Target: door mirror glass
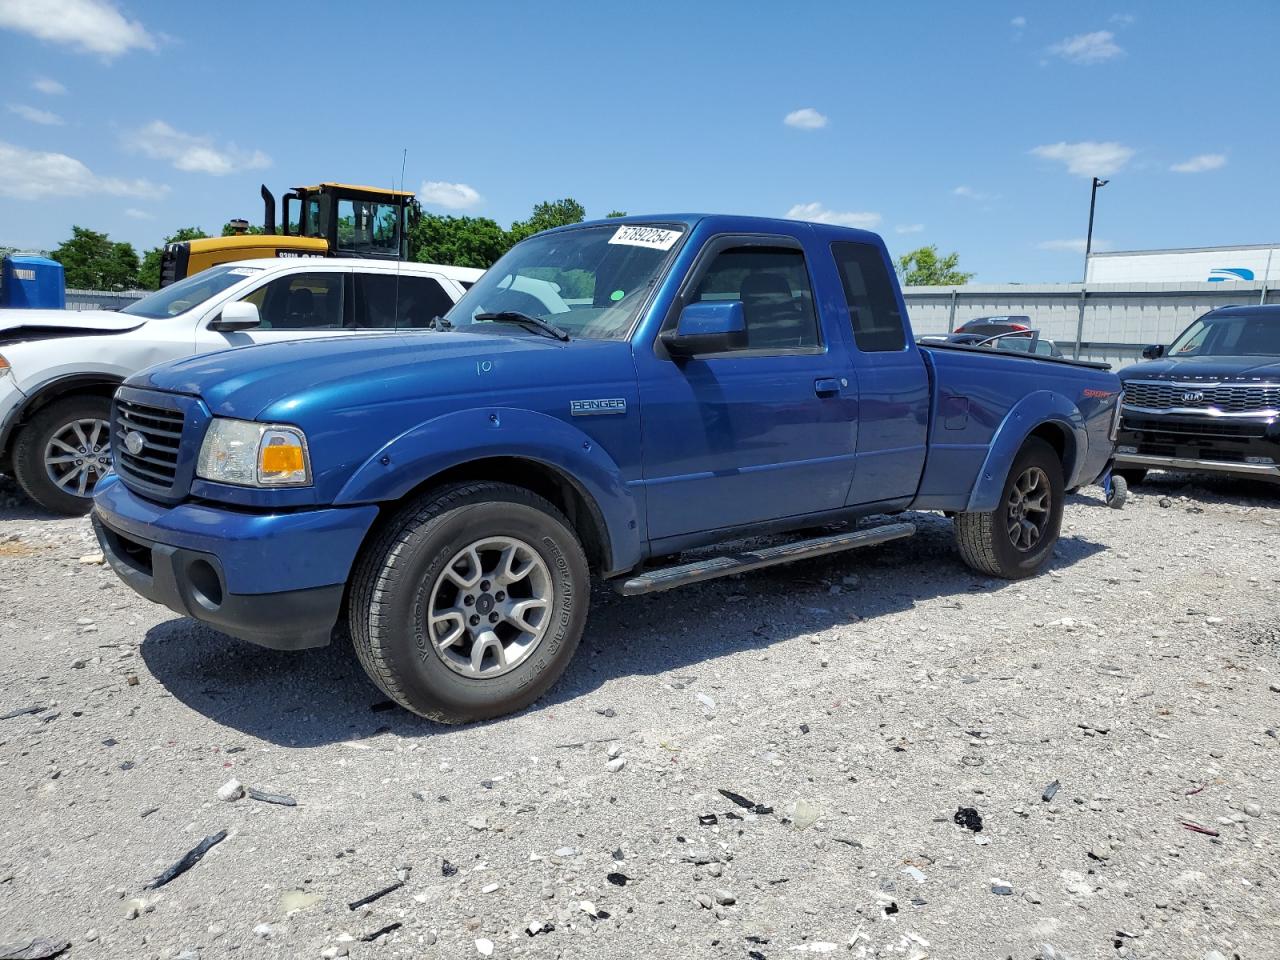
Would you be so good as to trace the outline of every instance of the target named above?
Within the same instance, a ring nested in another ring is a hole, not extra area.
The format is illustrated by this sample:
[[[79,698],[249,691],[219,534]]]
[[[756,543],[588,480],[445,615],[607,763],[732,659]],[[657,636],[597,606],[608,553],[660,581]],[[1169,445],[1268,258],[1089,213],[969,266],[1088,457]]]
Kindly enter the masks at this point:
[[[676,329],[663,332],[661,339],[668,352],[674,357],[682,358],[746,348],[747,336],[743,303],[739,300],[699,301],[686,305],[681,312]]]
[[[1164,345],[1154,344],[1145,346],[1142,350],[1142,358],[1152,360],[1165,356],[1165,349]]]
[[[210,324],[211,329],[225,332],[257,328],[260,324],[260,316],[258,308],[254,303],[245,301],[237,301],[226,305],[217,319]]]

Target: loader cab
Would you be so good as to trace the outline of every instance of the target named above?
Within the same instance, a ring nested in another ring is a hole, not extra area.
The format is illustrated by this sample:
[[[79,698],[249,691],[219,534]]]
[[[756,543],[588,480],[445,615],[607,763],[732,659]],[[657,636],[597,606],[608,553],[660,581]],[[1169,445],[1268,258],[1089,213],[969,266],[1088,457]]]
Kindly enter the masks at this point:
[[[283,196],[280,221],[277,228],[275,197],[265,185],[260,188],[265,210],[262,230],[251,234],[243,221],[231,221],[234,233],[228,236],[168,243],[162,255],[160,283],[162,287],[215,265],[244,259],[273,258],[355,257],[392,260],[408,258],[408,232],[421,216],[421,208],[412,192],[334,183],[322,183],[313,186],[295,187]]]
[[[405,259],[407,255],[407,233],[421,213],[414,195],[409,192],[332,183],[322,183],[315,186],[294,188],[282,198],[280,233],[285,236],[325,241],[330,255],[382,259]]]

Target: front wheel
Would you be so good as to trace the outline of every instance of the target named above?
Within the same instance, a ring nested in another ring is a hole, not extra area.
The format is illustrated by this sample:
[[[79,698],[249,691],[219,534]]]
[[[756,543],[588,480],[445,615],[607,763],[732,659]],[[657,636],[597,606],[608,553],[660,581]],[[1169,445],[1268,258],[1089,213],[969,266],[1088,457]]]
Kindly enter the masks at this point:
[[[458,723],[487,719],[520,710],[541,696],[563,672],[577,647],[585,625],[590,591],[585,555],[569,523],[552,504],[522,488],[487,481],[435,491],[402,511],[359,559],[349,604],[350,631],[359,660],[374,682],[393,700],[415,713],[441,722]]]
[[[1049,559],[1060,532],[1064,494],[1062,467],[1056,452],[1048,443],[1033,437],[1026,442],[1014,461],[1005,483],[1000,504],[995,511],[959,513],[954,520],[958,547],[964,562],[979,572],[1008,579],[1020,579],[1036,574]]]
[[[92,505],[92,496],[97,483],[111,467],[110,401],[107,397],[73,396],[54,402],[38,412],[22,430],[15,442],[13,465],[15,477],[26,494],[42,507],[56,513],[72,516],[87,514]]]

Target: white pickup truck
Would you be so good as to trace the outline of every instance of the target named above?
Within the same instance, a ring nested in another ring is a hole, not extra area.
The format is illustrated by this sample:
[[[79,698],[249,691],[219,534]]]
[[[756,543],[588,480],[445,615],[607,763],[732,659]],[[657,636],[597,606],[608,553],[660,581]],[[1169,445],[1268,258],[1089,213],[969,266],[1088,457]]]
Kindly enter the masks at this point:
[[[0,470],[13,475],[26,493],[47,510],[70,515],[87,513],[96,483],[111,465],[110,400],[117,386],[130,375],[153,364],[231,347],[398,328],[422,328],[448,311],[483,271],[477,269],[359,259],[260,259],[220,265],[201,272],[143,298],[119,311],[0,310]]]

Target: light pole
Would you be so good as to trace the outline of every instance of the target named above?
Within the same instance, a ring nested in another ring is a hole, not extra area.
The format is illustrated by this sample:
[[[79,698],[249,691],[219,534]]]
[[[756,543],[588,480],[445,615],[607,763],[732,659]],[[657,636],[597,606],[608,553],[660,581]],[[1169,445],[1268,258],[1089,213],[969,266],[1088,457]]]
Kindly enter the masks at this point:
[[[1108,184],[1108,180],[1091,177],[1091,195],[1082,280],[1082,286],[1080,296],[1077,330],[1073,354],[1073,359],[1079,359],[1083,331],[1086,297],[1086,288],[1088,276],[1088,267],[1092,244],[1092,236],[1096,205],[1096,197],[1098,189]]]
[[[1092,182],[1090,207],[1086,241],[1084,272],[1081,282],[1087,282],[1088,260],[1091,252],[1093,227],[1094,223],[1097,191],[1101,187],[1107,185],[1110,181],[1093,177]]]

